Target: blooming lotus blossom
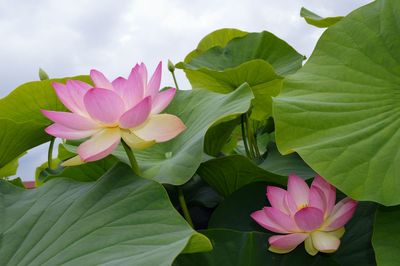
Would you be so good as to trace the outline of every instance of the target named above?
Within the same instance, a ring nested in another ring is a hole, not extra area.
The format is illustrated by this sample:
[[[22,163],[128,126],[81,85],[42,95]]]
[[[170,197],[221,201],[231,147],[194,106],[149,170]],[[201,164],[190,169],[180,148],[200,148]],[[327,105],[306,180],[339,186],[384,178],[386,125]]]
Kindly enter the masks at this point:
[[[57,82],[52,84],[59,99],[71,112],[59,112],[42,110],[42,113],[55,123],[44,129],[47,133],[53,136],[69,140],[89,138],[80,145],[77,150],[78,156],[70,160],[70,165],[99,160],[110,154],[118,145],[122,139],[133,149],[143,149],[156,143],[168,141],[176,136],[184,130],[185,126],[179,118],[170,114],[160,114],[170,103],[176,92],[175,88],[159,91],[161,79],[162,66],[161,61],[149,81],[146,67],[143,63],[134,67],[127,79],[119,77],[111,82],[99,71],[93,69],[89,74],[95,86],[76,80],[68,80],[65,85]]]
[[[273,232],[286,235],[274,235],[269,238],[270,251],[278,253],[287,253],[291,251],[304,241],[306,251],[311,255],[315,256],[318,252],[331,253],[337,250],[340,244],[340,239],[343,235],[345,231],[344,226],[351,218],[356,210],[357,202],[347,197],[342,200],[335,205],[336,195],[336,191],[334,187],[328,183],[320,176],[315,177],[310,188],[303,179],[295,175],[290,175],[288,181],[288,186],[287,191],[278,187],[270,186],[267,187],[267,197],[271,205],[251,214],[251,217],[259,224],[265,228]]]

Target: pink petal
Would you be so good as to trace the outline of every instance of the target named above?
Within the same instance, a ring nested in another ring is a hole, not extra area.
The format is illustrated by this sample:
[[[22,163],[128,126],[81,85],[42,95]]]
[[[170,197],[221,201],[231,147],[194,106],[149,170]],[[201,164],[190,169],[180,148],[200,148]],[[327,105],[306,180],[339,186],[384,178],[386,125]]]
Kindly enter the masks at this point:
[[[331,214],[328,218],[326,224],[327,224],[326,229],[329,230],[335,230],[343,226],[351,219],[353,215],[356,210],[358,203],[350,198],[347,197],[342,200],[336,204]]]
[[[138,73],[141,78],[142,84],[143,82],[143,86],[146,90],[147,86],[148,74],[146,66],[144,63],[139,64]]]
[[[120,118],[119,123],[121,128],[132,128],[140,125],[144,122],[145,122],[149,115],[151,110],[151,97],[149,96],[145,98],[135,106],[131,108],[131,109],[125,112]]]
[[[140,101],[144,98],[145,84],[144,84],[141,76],[140,75],[139,70],[140,66],[136,65],[132,70],[129,76],[125,85],[120,88],[122,89],[119,93],[124,101],[126,106],[128,109],[134,106]]]
[[[319,209],[312,207],[307,207],[300,210],[295,214],[294,218],[298,227],[306,232],[309,232],[319,228],[324,221],[323,218],[323,212]]]
[[[288,192],[294,200],[298,208],[301,208],[308,205],[309,189],[309,188],[305,181],[301,178],[296,175],[292,174],[290,174],[288,180],[288,186],[287,190]]]
[[[326,199],[324,194],[320,188],[315,186],[313,186],[310,188],[309,199],[309,205],[310,207],[314,207],[320,209],[325,215],[326,209],[326,203],[327,205]]]
[[[302,233],[293,233],[295,234],[281,235],[271,236],[268,241],[269,241],[270,246],[269,250],[273,252],[280,253],[287,253],[293,250],[294,249],[305,240],[308,236],[308,234]]]
[[[154,73],[149,82],[147,87],[147,91],[146,95],[151,96],[154,100],[160,88],[161,81],[162,67],[162,62],[159,62],[159,63]]]
[[[273,232],[280,233],[291,233],[284,228],[278,223],[271,219],[267,216],[264,210],[260,210],[252,213],[251,216],[259,225]]]
[[[161,112],[168,106],[175,96],[176,90],[175,88],[171,88],[171,89],[166,90],[159,93],[155,96],[151,113],[153,114],[157,114]]]
[[[121,137],[119,128],[108,128],[110,129],[105,129],[92,136],[90,139],[82,143],[78,148],[78,153],[82,160],[86,162],[95,161],[103,158],[110,154],[117,146],[120,142]]]
[[[91,70],[90,72],[90,76],[95,86],[95,87],[100,88],[106,89],[113,90],[113,87],[109,80],[100,72],[96,70]]]
[[[98,128],[99,126],[96,122],[88,118],[79,115],[74,113],[64,112],[58,112],[52,111],[42,110],[42,113],[49,119],[56,123],[72,129],[85,130],[89,130]]]
[[[291,195],[287,192],[286,191],[285,202],[286,207],[289,211],[291,216],[293,217],[298,210],[298,208],[294,200]]]
[[[53,136],[64,139],[73,140],[82,139],[90,136],[98,132],[98,129],[88,130],[79,130],[66,127],[60,124],[53,124],[51,125],[45,129],[46,133]]]
[[[265,207],[263,210],[268,218],[278,224],[288,232],[298,232],[299,230],[294,220],[288,215],[279,210],[272,207]]]
[[[115,91],[121,95],[119,96],[123,96],[121,94],[123,90],[124,90],[127,85],[127,81],[126,79],[122,77],[120,77],[116,78],[113,82],[112,80],[112,85],[114,89],[114,91]]]
[[[112,124],[117,122],[124,111],[125,108],[122,99],[113,91],[106,89],[97,88],[93,88],[88,91],[85,95],[84,100],[85,107],[92,118],[106,124]]]
[[[335,187],[331,185],[327,182],[320,176],[319,175],[314,178],[311,187],[318,187],[323,192],[326,203],[326,210],[325,214],[326,216],[330,214],[335,204],[336,198],[336,191]]]
[[[175,137],[179,134],[186,129],[186,127],[181,120],[177,117],[173,115],[167,114],[160,114],[154,115],[149,116],[149,118],[144,124],[139,127],[134,129],[133,132],[139,137],[145,140],[154,140],[157,142],[162,142],[167,141]]]
[[[290,215],[290,211],[288,210],[286,202],[285,203],[286,197],[285,199],[287,192],[283,189],[278,187],[272,186],[267,186],[267,197],[272,207],[279,210],[288,215]]]
[[[312,233],[311,234],[312,242],[314,247],[318,250],[322,252],[329,253],[331,253],[337,250],[340,244],[340,240],[335,235],[335,234],[327,232],[316,231]]]
[[[71,81],[67,81],[67,85],[62,84],[57,82],[53,82],[52,85],[54,88],[57,95],[60,100],[64,105],[68,109],[73,112],[84,116],[87,115],[86,109],[83,102],[84,95],[88,91],[81,86],[76,86],[77,83]]]

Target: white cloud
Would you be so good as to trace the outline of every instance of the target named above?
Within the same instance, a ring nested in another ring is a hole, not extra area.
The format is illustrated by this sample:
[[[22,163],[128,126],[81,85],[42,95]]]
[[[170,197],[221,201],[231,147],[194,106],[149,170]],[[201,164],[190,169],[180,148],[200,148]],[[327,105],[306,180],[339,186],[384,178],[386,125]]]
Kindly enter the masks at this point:
[[[299,16],[300,7],[304,6],[323,16],[344,15],[371,0],[252,0],[244,1],[234,0],[194,1],[176,0],[157,0],[117,1],[95,0],[63,1],[16,1],[0,0],[0,67],[0,97],[4,96],[18,85],[38,78],[37,73],[39,67],[45,69],[51,77],[61,77],[88,73],[91,68],[97,68],[112,78],[118,75],[126,75],[134,64],[139,61],[145,61],[152,70],[160,60],[172,59],[175,63],[182,60],[186,54],[194,48],[203,36],[216,29],[226,27],[232,27],[250,31],[269,30],[296,48],[299,52],[309,56],[316,42],[323,30],[315,28],[305,23]],[[32,178],[34,167],[44,161],[46,152],[44,148],[34,150],[20,162],[24,165],[19,173],[26,179]],[[190,87],[182,72],[177,73],[181,87]],[[172,84],[172,78],[164,71],[164,85]]]

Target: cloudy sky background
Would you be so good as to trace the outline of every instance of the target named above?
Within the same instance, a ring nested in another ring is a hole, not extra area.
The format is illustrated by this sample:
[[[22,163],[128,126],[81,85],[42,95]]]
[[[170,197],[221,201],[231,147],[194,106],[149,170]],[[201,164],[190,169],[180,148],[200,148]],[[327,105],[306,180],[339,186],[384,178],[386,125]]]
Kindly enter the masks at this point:
[[[52,1],[48,0],[0,0],[0,92],[0,98],[6,96],[9,92],[22,83],[38,79],[38,68],[43,67],[51,78],[87,74],[93,68],[100,70],[111,78],[127,75],[136,62],[145,62],[152,71],[160,60],[166,62],[168,58],[175,62],[181,61],[187,53],[194,49],[201,38],[212,31],[223,27],[238,28],[249,32],[269,31],[288,42],[300,53],[309,57],[323,30],[307,25],[299,15],[300,8],[303,6],[322,16],[345,15],[372,0],[218,0],[211,1],[189,0],[121,0],[117,1],[93,0]],[[46,160],[47,144],[32,150],[20,160],[20,168],[18,174],[25,180],[33,180],[35,167]],[[190,88],[183,73],[178,72],[177,77],[181,87]],[[173,80],[165,70],[162,85],[173,85]]]

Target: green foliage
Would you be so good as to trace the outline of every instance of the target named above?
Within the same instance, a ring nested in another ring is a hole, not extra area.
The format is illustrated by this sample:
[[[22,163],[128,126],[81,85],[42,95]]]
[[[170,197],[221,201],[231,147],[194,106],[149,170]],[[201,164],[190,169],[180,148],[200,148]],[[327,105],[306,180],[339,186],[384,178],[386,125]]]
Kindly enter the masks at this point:
[[[32,191],[25,191],[0,180],[1,209],[7,214],[0,227],[3,243],[0,248],[0,265],[97,265],[101,264],[114,265],[169,265],[175,257],[184,249],[189,252],[210,250],[211,246],[207,238],[192,230],[173,208],[163,187],[155,182],[134,176],[131,170],[126,166],[119,164],[95,182],[83,183],[61,178],[55,179]]]
[[[58,111],[65,110],[65,108],[58,99],[51,85],[53,81],[63,82],[67,79],[76,79],[89,82],[88,76],[79,76],[77,77],[31,82],[21,85],[8,95],[0,100],[0,167],[0,169],[24,152],[32,148],[50,140],[50,136],[44,132],[44,128],[50,124],[49,120],[43,116],[40,110],[45,109]]]
[[[2,167],[0,167],[0,179],[15,175],[16,175],[19,164],[19,160],[24,154],[25,156],[25,152],[19,156]]]
[[[391,266],[396,266],[400,264],[400,256],[398,255],[400,251],[400,237],[399,239],[400,231],[399,223],[400,215],[400,205],[395,207],[380,207],[377,212],[375,221],[374,228],[372,243],[376,254],[376,258],[378,265]]]
[[[335,25],[326,30],[319,41],[313,54],[302,69],[285,80],[282,92],[274,101],[274,115],[276,126],[276,139],[280,151],[285,154],[295,151],[316,171],[345,193],[358,200],[371,200],[387,205],[400,204],[400,155],[398,145],[400,138],[399,100],[400,92],[400,51],[399,26],[400,1],[380,0],[367,5],[353,12]]]
[[[193,88],[204,88],[218,92],[227,93],[235,89],[245,82],[249,84],[253,91],[255,97],[252,103],[253,104],[252,117],[260,121],[271,115],[271,96],[275,96],[279,93],[282,83],[283,75],[292,73],[299,69],[304,58],[285,42],[269,32],[253,33],[245,33],[238,31],[223,29],[210,34],[199,45],[200,48],[191,53],[186,57],[184,62],[177,64],[177,67],[183,69]]]
[[[307,9],[303,7],[302,7],[300,12],[300,16],[303,17],[308,24],[321,28],[326,28],[331,26],[335,24],[340,21],[343,17],[342,16],[330,17],[323,18]]]

